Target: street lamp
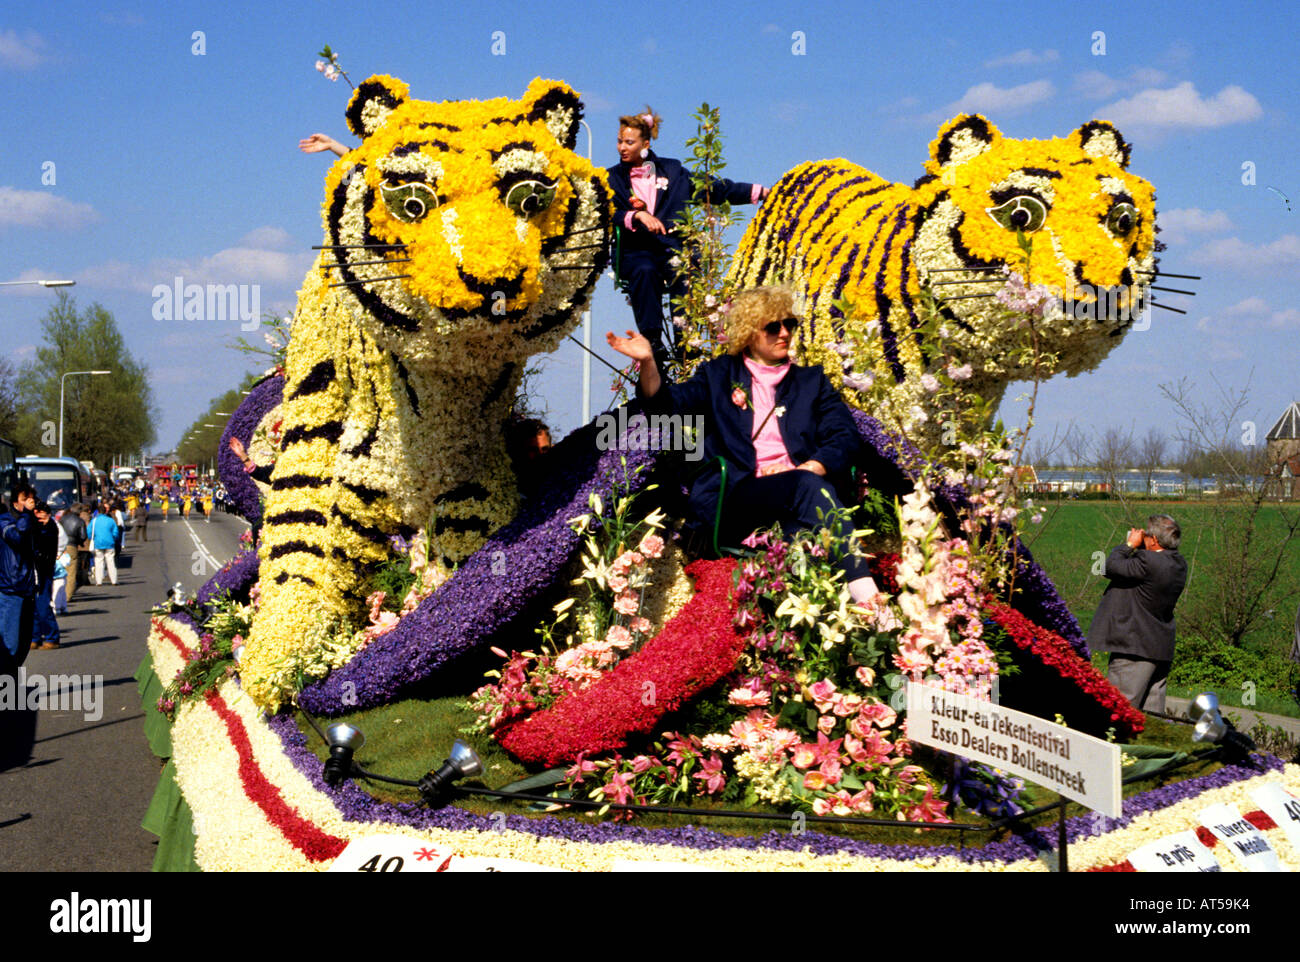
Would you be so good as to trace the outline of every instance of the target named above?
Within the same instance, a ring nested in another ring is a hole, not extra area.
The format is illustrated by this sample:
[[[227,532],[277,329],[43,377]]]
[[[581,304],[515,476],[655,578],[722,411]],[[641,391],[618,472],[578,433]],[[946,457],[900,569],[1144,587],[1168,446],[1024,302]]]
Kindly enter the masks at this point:
[[[107,370],[93,370],[91,371],[82,371],[66,372],[61,379],[59,427],[59,457],[64,457],[64,395],[67,377],[77,375],[107,375],[113,373]],[[66,286],[75,282],[37,282],[48,285]]]
[[[76,284],[75,280],[43,280],[25,280],[0,282],[0,286],[29,285],[39,285],[47,288],[73,286]]]

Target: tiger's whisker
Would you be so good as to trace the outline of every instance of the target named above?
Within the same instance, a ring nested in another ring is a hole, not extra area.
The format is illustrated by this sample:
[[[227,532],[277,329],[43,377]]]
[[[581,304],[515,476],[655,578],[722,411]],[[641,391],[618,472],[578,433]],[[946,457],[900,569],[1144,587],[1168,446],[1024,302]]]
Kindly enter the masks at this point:
[[[344,267],[350,267],[379,264],[393,264],[411,262],[412,258],[406,258],[397,260],[383,259],[362,262],[342,263],[338,263],[323,265],[326,269],[332,269]]]
[[[1203,277],[1192,275],[1185,275],[1159,271],[1145,271],[1139,270],[1134,273],[1155,276],[1160,276],[1184,279],[1190,279],[1199,280]]]
[[[1183,294],[1194,296],[1196,292],[1186,291],[1177,289],[1162,287],[1153,284],[1149,285],[1150,289]]]
[[[595,265],[575,265],[571,266],[559,265],[549,267],[550,270],[587,270],[594,269]]]
[[[931,286],[943,286],[987,283],[1002,283],[1002,278],[974,278],[964,280],[932,282]]]
[[[942,300],[946,301],[975,298],[991,298],[995,296],[993,293],[985,293],[983,294],[976,294],[962,295],[942,298]]]
[[[373,279],[360,279],[352,281],[347,281],[332,283],[327,286],[331,288],[341,286],[354,286],[387,281],[411,277],[413,275],[392,275]]]
[[[1161,308],[1170,311],[1186,315],[1188,311],[1168,306],[1154,300],[1150,300],[1149,303],[1153,306]]]
[[[962,271],[1000,271],[1004,269],[999,265],[991,265],[993,266],[979,267],[945,268],[943,269],[931,268],[923,269],[923,273],[957,272]]]

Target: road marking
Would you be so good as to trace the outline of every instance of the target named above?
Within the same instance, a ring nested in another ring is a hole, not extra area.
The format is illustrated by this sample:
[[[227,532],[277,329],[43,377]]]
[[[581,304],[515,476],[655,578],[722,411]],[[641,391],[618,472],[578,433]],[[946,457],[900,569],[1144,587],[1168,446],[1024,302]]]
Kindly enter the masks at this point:
[[[191,526],[188,519],[184,519],[184,523],[189,532],[194,544],[198,549],[206,563],[211,565],[214,573],[222,568],[222,563],[217,560],[206,547]]]

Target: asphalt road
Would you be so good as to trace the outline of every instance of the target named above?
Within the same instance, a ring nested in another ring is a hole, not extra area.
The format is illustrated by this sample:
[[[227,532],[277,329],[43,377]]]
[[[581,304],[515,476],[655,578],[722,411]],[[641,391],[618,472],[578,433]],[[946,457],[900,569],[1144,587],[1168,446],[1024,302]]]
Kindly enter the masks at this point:
[[[197,511],[184,523],[174,509],[166,525],[155,508],[148,529],[149,542],[136,543],[129,528],[118,562],[119,585],[81,585],[60,624],[63,648],[30,652],[24,665],[28,690],[36,686],[35,677],[65,676],[55,683],[61,695],[36,711],[28,703],[0,711],[0,870],[149,871],[153,861],[157,839],[139,826],[156,786],[161,764],[148,748],[134,674],[145,653],[150,607],[164,600],[168,586],[180,581],[190,592],[206,581],[235,551],[247,523],[234,516],[215,511],[210,524]]]

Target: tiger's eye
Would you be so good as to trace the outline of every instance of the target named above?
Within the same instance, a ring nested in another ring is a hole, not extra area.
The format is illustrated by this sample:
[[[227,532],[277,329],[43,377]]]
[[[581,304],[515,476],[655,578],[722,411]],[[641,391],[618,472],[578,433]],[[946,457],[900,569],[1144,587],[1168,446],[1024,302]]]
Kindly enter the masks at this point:
[[[1112,207],[1107,216],[1107,226],[1112,233],[1120,235],[1127,235],[1137,224],[1139,217],[1138,209],[1133,205],[1128,203],[1118,203]]]
[[[537,180],[526,180],[514,184],[506,194],[505,202],[510,209],[520,216],[528,217],[546,209],[554,200],[556,185]]]
[[[438,196],[426,185],[419,182],[393,186],[385,182],[380,185],[381,195],[390,213],[398,220],[407,223],[417,222],[426,216],[428,212],[438,207]]]
[[[1048,211],[1046,204],[1036,197],[1029,195],[1019,195],[1008,200],[996,207],[988,208],[987,212],[996,222],[1007,230],[1031,233],[1041,228],[1045,222]]]

